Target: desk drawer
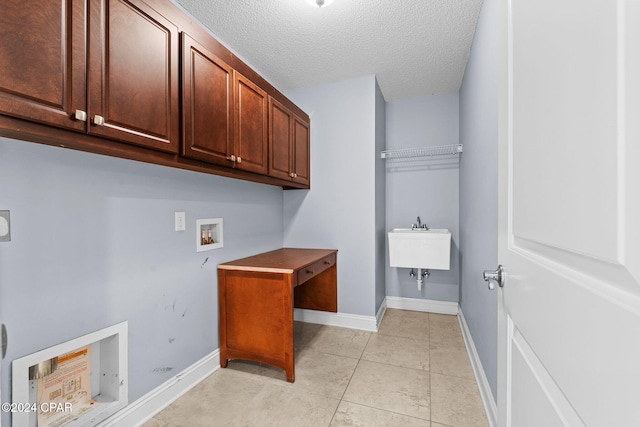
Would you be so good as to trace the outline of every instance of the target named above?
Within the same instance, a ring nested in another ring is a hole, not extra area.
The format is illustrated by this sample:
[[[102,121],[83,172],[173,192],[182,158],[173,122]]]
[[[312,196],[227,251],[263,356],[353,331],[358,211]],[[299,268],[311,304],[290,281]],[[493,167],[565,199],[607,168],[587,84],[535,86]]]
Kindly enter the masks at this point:
[[[300,285],[321,273],[336,264],[336,254],[330,254],[322,259],[313,263],[299,270],[297,274],[297,284]]]

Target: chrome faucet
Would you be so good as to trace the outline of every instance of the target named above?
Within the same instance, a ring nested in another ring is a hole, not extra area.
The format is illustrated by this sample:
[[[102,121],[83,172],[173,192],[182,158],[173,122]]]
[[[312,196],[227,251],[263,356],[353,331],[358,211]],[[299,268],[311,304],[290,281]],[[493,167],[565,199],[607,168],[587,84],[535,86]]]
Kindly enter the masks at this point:
[[[416,229],[420,229],[429,230],[429,226],[428,228],[427,224],[422,224],[421,221],[420,217],[418,215],[417,220],[417,224],[412,224],[412,230]]]

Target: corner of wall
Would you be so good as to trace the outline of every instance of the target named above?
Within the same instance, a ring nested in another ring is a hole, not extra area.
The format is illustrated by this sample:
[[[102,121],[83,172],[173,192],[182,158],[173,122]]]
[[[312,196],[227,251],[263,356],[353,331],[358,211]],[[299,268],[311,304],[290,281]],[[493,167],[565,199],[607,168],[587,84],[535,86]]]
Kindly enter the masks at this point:
[[[464,148],[460,164],[460,245],[463,249],[461,254],[460,306],[468,325],[468,330],[476,345],[478,356],[494,397],[497,391],[497,315],[496,294],[488,291],[479,273],[485,269],[496,267],[498,262],[497,245],[498,233],[497,226],[498,210],[497,201],[498,191],[497,176],[498,116],[498,90],[497,73],[500,38],[497,21],[499,17],[498,0],[485,0],[481,10],[473,43],[459,95],[460,109],[460,138]]]

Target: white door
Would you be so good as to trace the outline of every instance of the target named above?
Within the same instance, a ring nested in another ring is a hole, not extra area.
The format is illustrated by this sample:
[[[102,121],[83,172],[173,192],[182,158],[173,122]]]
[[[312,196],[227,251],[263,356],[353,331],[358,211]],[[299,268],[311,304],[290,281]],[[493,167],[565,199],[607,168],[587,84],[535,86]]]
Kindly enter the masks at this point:
[[[527,427],[579,426],[640,426],[640,0],[502,0],[504,80],[500,96],[500,174],[499,262],[505,267],[506,284],[499,291],[498,417],[500,426]]]

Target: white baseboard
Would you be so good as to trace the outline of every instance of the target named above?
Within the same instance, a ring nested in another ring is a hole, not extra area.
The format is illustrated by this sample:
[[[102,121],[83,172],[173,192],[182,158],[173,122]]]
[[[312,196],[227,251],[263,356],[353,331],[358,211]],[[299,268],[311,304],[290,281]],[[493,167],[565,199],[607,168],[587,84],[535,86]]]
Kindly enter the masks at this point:
[[[497,427],[497,407],[495,402],[486,376],[473,341],[471,334],[461,309],[458,314],[459,323],[461,327],[462,333],[471,361],[476,380],[485,409],[490,427]]]
[[[216,350],[198,361],[171,379],[162,384],[98,425],[98,427],[140,426],[149,420],[154,416],[207,377],[220,367],[219,349]]]
[[[387,296],[385,300],[387,308],[391,308],[434,313],[456,315],[458,314],[458,303],[449,301],[441,301],[421,299]]]
[[[312,310],[300,309],[296,308],[294,311],[294,320],[303,322],[357,329],[375,332],[377,331],[377,321],[376,316],[368,316],[340,313],[336,313]]]

